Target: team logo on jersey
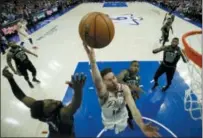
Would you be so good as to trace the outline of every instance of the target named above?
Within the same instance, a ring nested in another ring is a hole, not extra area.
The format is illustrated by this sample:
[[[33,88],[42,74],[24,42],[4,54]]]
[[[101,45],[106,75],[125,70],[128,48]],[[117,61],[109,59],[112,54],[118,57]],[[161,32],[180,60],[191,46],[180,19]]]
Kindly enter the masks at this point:
[[[120,23],[132,25],[139,25],[143,19],[142,17],[137,16],[134,14],[122,14],[124,15],[116,16],[110,16],[110,17],[113,21],[115,23]]]

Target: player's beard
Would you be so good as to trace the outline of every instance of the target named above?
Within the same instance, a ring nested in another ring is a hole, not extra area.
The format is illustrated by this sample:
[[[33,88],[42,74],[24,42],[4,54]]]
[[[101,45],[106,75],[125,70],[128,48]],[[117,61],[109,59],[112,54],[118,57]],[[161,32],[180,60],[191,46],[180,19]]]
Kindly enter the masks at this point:
[[[176,48],[178,46],[173,44],[172,47],[172,48]]]
[[[138,70],[138,69],[134,70],[130,70],[130,76],[137,74]]]
[[[112,86],[108,88],[108,90],[114,92],[114,91],[118,91],[118,84],[113,84]]]

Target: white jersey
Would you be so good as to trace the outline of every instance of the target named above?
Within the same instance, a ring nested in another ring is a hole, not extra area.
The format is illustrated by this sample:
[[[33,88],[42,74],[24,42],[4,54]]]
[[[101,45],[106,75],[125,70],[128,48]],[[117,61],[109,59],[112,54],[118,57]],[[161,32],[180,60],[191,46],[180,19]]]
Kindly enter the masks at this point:
[[[106,121],[109,122],[115,122],[113,123],[119,122],[119,121],[124,119],[128,119],[128,113],[126,107],[125,99],[124,98],[124,94],[122,88],[123,85],[120,85],[120,91],[117,92],[116,95],[114,93],[110,92],[109,93],[107,100],[101,105],[102,113],[102,119],[105,123]]]
[[[18,35],[19,35],[21,41],[22,41],[26,38],[28,39],[29,38],[29,34],[27,32],[26,29],[28,29],[26,28],[26,24],[24,24],[20,22],[17,25],[18,27],[17,31],[18,31]],[[21,34],[22,32],[24,35]],[[24,36],[25,35],[25,36]]]
[[[171,18],[172,18],[172,13],[171,16],[168,12],[166,15],[166,19]]]
[[[171,14],[171,16],[168,12],[165,16],[165,19],[164,24],[166,24],[166,22],[170,21],[172,24],[174,20],[174,15]]]

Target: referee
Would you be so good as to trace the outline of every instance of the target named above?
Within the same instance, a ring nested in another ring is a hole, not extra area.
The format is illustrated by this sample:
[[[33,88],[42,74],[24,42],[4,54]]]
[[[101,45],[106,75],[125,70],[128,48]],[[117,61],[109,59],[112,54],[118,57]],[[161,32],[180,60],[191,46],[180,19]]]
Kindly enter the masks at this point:
[[[179,42],[179,38],[176,37],[172,39],[171,45],[167,46],[164,46],[160,48],[154,49],[153,52],[154,54],[158,53],[162,51],[164,52],[163,57],[163,61],[161,63],[154,76],[154,82],[155,82],[153,87],[152,88],[153,91],[159,84],[158,83],[158,79],[162,74],[166,73],[167,81],[167,85],[162,88],[162,90],[163,92],[167,90],[170,86],[175,72],[176,70],[176,66],[178,62],[180,59],[181,58],[183,59],[184,63],[187,63],[188,61],[185,56],[184,56],[180,47],[178,46]]]

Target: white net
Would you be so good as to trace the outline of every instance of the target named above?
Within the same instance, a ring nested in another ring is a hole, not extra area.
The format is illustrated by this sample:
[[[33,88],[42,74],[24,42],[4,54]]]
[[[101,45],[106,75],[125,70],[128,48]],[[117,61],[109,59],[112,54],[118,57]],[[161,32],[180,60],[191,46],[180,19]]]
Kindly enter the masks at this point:
[[[202,86],[201,75],[202,68],[201,68],[194,63],[190,60],[188,63],[188,70],[191,80],[189,83],[189,90],[188,88],[185,92],[184,102],[184,106],[185,110],[189,112],[191,116],[192,119],[197,120],[202,119],[202,94],[201,90]],[[192,37],[188,37],[187,41],[188,45],[192,46],[192,45],[196,44],[196,47],[197,46],[201,47],[201,42],[196,40],[201,40],[200,39],[201,35],[197,34],[199,35],[192,35]],[[195,39],[196,41],[194,42]],[[199,51],[198,49],[197,51]],[[195,49],[196,51],[196,48]],[[197,44],[198,43],[198,45]]]
[[[184,100],[185,110],[189,112],[192,118],[193,119],[195,120],[202,119],[202,103],[201,86],[202,86],[201,79],[201,71],[197,68],[196,67],[193,63],[189,62],[188,64],[188,68],[191,80],[190,83],[189,89],[185,91],[185,96]]]

